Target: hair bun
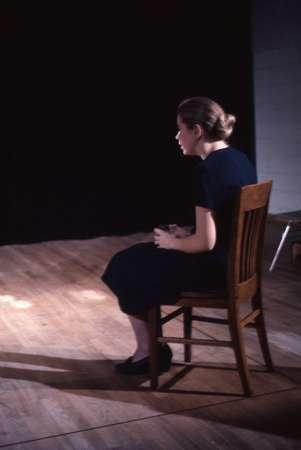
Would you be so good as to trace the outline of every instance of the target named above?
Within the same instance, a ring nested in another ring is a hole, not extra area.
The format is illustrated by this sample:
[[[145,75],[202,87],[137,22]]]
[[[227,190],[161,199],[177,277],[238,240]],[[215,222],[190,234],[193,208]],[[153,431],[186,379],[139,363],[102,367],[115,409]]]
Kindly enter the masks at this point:
[[[234,126],[236,119],[234,115],[230,114],[222,113],[217,119],[214,127],[214,131],[216,135],[219,139],[224,140],[228,139],[231,134],[232,134]]]
[[[236,122],[236,117],[234,115],[230,114],[225,114],[225,119],[226,127],[229,128],[233,129],[234,125]]]

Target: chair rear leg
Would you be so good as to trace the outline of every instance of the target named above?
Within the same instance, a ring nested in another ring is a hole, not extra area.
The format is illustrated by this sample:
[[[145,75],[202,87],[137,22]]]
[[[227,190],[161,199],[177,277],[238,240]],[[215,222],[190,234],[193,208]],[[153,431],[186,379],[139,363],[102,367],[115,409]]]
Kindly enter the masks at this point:
[[[234,311],[235,312],[229,312],[229,324],[231,336],[232,338],[233,348],[235,355],[240,378],[244,393],[247,396],[251,396],[253,393],[251,386],[250,379],[250,375],[247,363],[242,334],[238,312]]]
[[[262,300],[261,295],[259,292],[254,298],[252,302],[253,304],[253,308],[257,310],[257,308],[261,310],[261,314],[255,319],[255,325],[261,349],[265,363],[267,367],[268,371],[274,371],[274,367],[270,351],[267,334],[265,324],[264,316],[262,306]]]
[[[184,310],[184,324],[183,322],[184,328],[184,337],[189,339],[191,338],[192,318],[192,308],[190,307],[185,307]],[[187,362],[191,362],[191,344],[184,344],[184,361]]]
[[[148,319],[149,337],[150,359],[150,363],[149,372],[151,383],[151,389],[156,389],[158,386],[158,362],[159,344],[157,340],[158,333],[160,336],[161,330],[161,323],[160,325],[161,312],[160,307],[152,307],[148,312]]]

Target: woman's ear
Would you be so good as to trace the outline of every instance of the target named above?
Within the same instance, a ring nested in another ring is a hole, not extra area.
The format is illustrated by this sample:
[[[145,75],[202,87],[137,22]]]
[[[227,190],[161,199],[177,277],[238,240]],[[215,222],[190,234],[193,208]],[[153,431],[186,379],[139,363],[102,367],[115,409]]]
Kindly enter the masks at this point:
[[[199,139],[204,135],[204,131],[201,125],[199,124],[195,124],[193,128],[193,131],[196,138]]]

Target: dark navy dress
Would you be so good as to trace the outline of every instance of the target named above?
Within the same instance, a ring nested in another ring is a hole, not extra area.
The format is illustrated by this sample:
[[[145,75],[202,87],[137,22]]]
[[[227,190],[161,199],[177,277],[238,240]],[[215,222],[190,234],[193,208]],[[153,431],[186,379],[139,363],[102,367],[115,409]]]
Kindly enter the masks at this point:
[[[231,147],[227,147],[211,153],[204,161],[198,157],[195,169],[195,206],[200,206],[214,210],[217,230],[217,243],[212,251],[192,254],[176,250],[158,249],[153,242],[140,243],[117,253],[113,256],[101,278],[117,296],[121,310],[126,313],[132,315],[143,313],[155,305],[176,303],[179,292],[183,290],[195,290],[199,291],[224,287],[226,280],[226,265],[231,221],[235,195],[239,187],[257,182],[255,170],[245,155],[241,152]]]

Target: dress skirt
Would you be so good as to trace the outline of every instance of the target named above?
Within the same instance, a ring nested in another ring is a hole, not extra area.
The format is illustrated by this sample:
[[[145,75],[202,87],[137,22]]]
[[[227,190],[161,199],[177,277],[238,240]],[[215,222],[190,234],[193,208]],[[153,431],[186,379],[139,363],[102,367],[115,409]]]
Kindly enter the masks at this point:
[[[135,315],[144,313],[153,306],[163,304],[173,304],[177,302],[179,293],[183,291],[202,291],[224,287],[226,278],[226,259],[224,253],[217,249],[207,252],[193,254],[175,250],[159,249],[152,241],[134,245],[117,253],[113,256],[101,277],[102,281],[111,289],[118,299],[120,308],[125,314]]]

